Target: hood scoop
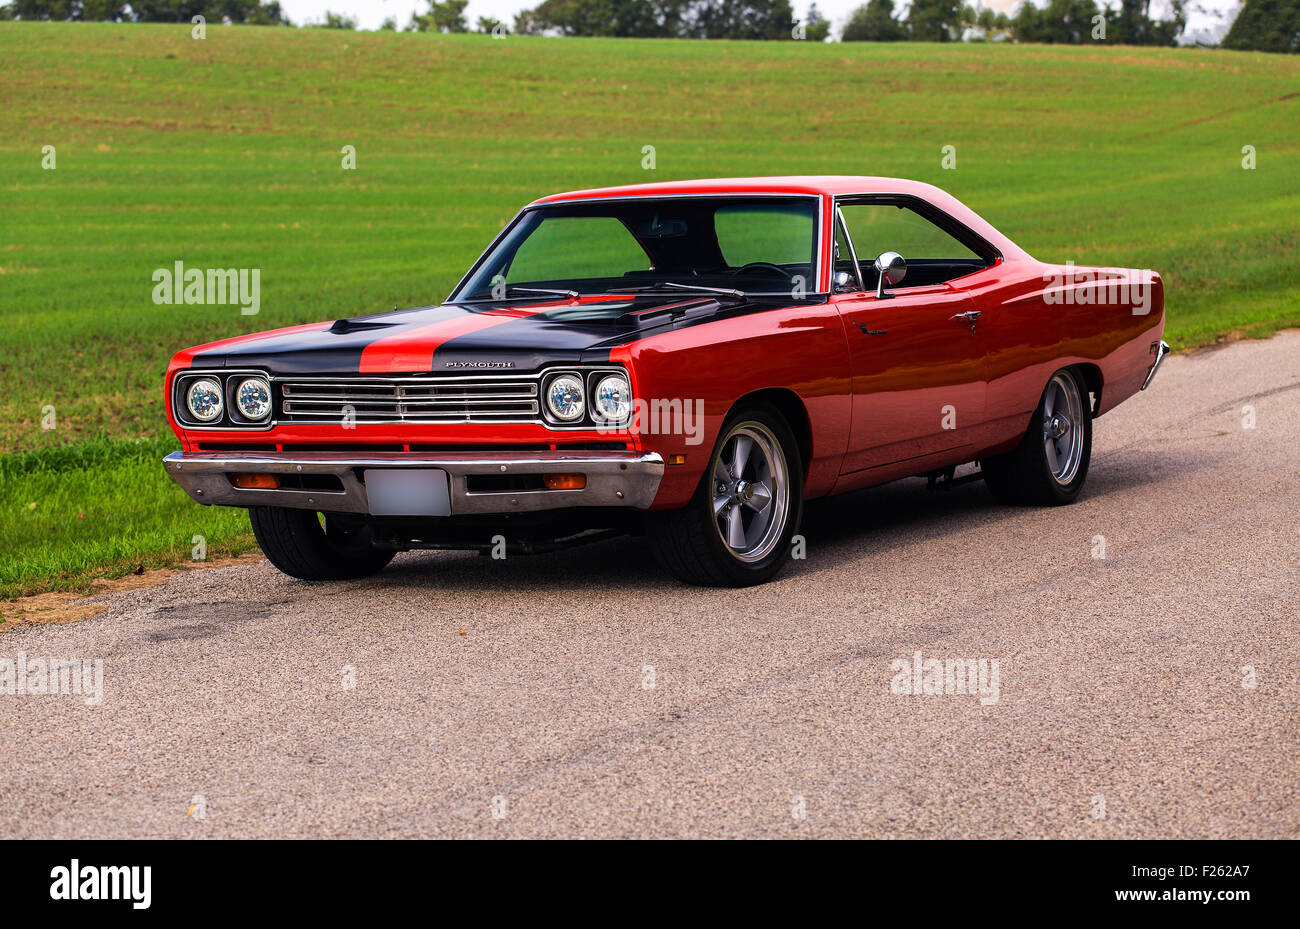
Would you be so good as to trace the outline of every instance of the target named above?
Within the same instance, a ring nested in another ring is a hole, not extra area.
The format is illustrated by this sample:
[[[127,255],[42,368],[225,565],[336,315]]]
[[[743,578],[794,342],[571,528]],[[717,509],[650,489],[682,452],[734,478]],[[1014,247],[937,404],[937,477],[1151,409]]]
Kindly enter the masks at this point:
[[[673,319],[691,318],[715,313],[722,307],[718,301],[710,297],[694,297],[684,300],[675,300],[671,302],[640,309],[630,309],[619,318],[632,321],[643,327],[661,325],[666,321],[665,317]]]
[[[383,321],[370,317],[361,317],[357,318],[345,318],[336,320],[329,328],[329,333],[344,334],[387,328],[396,325],[396,321]]]
[[[350,334],[394,327],[414,320],[418,323],[428,312],[446,309],[441,305],[433,305],[400,309],[396,307],[391,311],[356,317],[338,319],[326,331],[337,334]]]

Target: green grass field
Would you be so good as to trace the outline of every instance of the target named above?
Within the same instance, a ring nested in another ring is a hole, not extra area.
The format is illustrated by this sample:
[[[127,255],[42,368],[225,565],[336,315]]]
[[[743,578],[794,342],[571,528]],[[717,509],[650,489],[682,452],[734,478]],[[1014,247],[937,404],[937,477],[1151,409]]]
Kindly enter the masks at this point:
[[[1295,57],[1196,50],[975,45],[748,43],[419,35],[215,26],[201,42],[184,26],[3,23],[0,34],[0,596],[83,583],[87,577],[189,558],[192,536],[204,535],[211,554],[249,546],[245,515],[195,506],[164,476],[156,460],[174,445],[161,408],[161,379],[168,356],[181,347],[243,332],[440,300],[505,221],[525,202],[558,189],[691,177],[809,173],[884,174],[929,181],[952,191],[1038,258],[1158,269],[1166,277],[1170,341],[1178,348],[1300,324],[1300,62]],[[243,317],[238,307],[155,306],[151,274],[178,260],[195,267],[261,268],[261,313]],[[356,170],[341,170],[344,145],[356,146]],[[941,169],[941,149],[956,148],[957,169]],[[1243,146],[1254,146],[1257,168],[1242,169]],[[656,171],[641,167],[646,145],[655,146]],[[43,169],[43,146],[54,146],[56,168]],[[42,429],[44,407],[54,407],[56,428]]]

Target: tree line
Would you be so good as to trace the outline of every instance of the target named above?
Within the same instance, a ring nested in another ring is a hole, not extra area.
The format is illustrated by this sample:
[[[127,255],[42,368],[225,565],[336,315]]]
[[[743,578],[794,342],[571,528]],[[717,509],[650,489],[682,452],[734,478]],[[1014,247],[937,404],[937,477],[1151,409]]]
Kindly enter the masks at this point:
[[[1010,15],[959,0],[911,0],[905,11],[895,11],[895,0],[869,0],[852,12],[839,38],[844,41],[1003,41],[1077,44],[1092,41],[1132,45],[1172,46],[1186,24],[1186,0],[1169,0],[1170,13],[1161,19],[1153,16],[1150,0],[1049,0],[1044,7],[1025,1]],[[479,17],[473,31],[501,34],[624,37],[826,41],[832,25],[813,3],[802,21],[796,17],[790,0],[543,0],[538,6],[521,11],[510,25],[489,17]],[[0,19],[188,23],[201,14],[205,21],[292,26],[276,0],[11,0],[0,8]],[[1300,0],[1247,0],[1222,43],[1225,48],[1300,53]],[[462,33],[472,31],[464,13],[470,0],[427,0],[429,9],[413,15],[405,30],[418,32]],[[304,25],[355,30],[356,20],[330,11],[321,22]],[[397,31],[399,24],[391,17],[380,28]]]
[[[118,0],[13,0],[0,8],[0,18],[26,20],[137,22],[164,23],[191,23],[194,16],[202,15],[205,21],[213,23],[228,22],[261,25],[291,25],[279,2],[259,0],[133,0],[129,3]]]
[[[1168,19],[1156,19],[1150,11],[1150,0],[1121,0],[1109,8],[1099,7],[1096,0],[1049,0],[1045,8],[1025,1],[1012,16],[959,0],[911,0],[905,12],[896,13],[894,0],[869,0],[851,14],[840,38],[844,41],[913,41],[1008,40],[1043,43],[1077,43],[1094,40],[1137,45],[1172,45],[1186,23],[1185,0],[1170,0],[1172,12]],[[579,36],[789,40],[824,41],[832,26],[813,2],[803,20],[796,19],[790,0],[544,0],[538,6],[518,13],[511,29],[492,19],[479,18],[478,31]],[[443,32],[470,31],[463,15],[468,0],[431,0],[431,27]],[[1300,0],[1262,0],[1298,4]]]
[[[941,42],[961,40],[990,41],[1012,40],[1026,43],[1073,44],[1095,41],[1129,45],[1172,46],[1186,24],[1185,0],[1171,0],[1171,16],[1166,20],[1152,17],[1149,0],[1120,0],[1114,5],[1101,6],[1094,0],[1049,0],[1044,8],[1023,2],[1012,15],[952,0],[913,0],[904,18],[895,14],[893,0],[870,0],[851,15],[841,37],[845,41],[920,41]]]

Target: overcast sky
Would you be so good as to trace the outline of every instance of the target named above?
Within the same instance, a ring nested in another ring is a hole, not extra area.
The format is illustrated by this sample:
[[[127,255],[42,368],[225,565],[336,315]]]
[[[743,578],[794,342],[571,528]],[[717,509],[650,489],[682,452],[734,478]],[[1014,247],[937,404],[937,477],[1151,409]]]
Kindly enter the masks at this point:
[[[296,25],[321,20],[327,10],[347,14],[356,18],[361,29],[376,29],[386,17],[396,18],[400,29],[408,23],[413,11],[427,9],[428,4],[420,0],[281,0],[282,7]],[[537,6],[542,0],[470,0],[465,15],[472,28],[480,16],[494,17],[510,24],[515,14],[523,9]],[[817,7],[833,22],[836,34],[852,10],[867,0],[818,0]],[[1203,5],[1211,9],[1225,10],[1235,8],[1239,0],[1193,0],[1189,7]],[[986,5],[998,10],[1011,11],[1021,0],[985,0]],[[806,14],[810,0],[791,0],[796,16],[801,18]],[[1193,14],[1188,25],[1194,28],[1214,23],[1212,18]],[[1162,5],[1161,0],[1154,0],[1153,8],[1158,13]],[[896,0],[895,7],[901,10],[906,0]]]

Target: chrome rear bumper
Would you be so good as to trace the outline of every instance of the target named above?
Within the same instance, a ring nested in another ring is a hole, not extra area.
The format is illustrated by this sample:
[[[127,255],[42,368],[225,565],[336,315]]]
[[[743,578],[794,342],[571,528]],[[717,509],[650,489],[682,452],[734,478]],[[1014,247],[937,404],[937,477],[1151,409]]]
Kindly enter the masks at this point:
[[[1149,386],[1166,356],[1171,352],[1170,346],[1165,341],[1161,340],[1158,347],[1156,359],[1149,371],[1141,387],[1143,391]]]
[[[241,507],[276,506],[332,512],[371,513],[362,471],[369,469],[442,469],[449,477],[451,516],[503,514],[575,507],[625,507],[645,509],[653,502],[665,468],[660,454],[628,451],[591,452],[545,451],[530,453],[452,453],[436,455],[401,453],[375,453],[352,455],[335,452],[258,453],[174,452],[163,460],[167,472],[197,503]],[[470,490],[469,478],[475,475],[529,479],[557,473],[586,475],[586,486],[581,489]],[[307,486],[258,489],[236,487],[230,479],[233,474],[280,474]]]

